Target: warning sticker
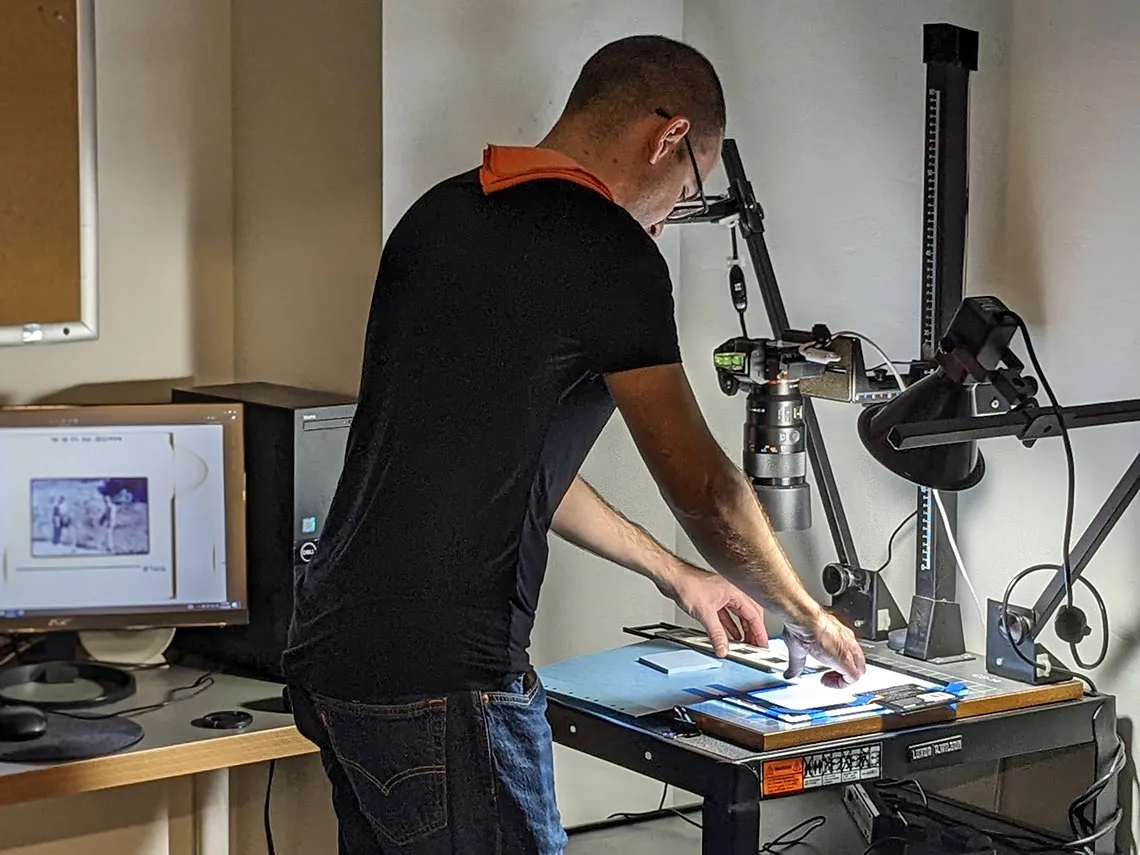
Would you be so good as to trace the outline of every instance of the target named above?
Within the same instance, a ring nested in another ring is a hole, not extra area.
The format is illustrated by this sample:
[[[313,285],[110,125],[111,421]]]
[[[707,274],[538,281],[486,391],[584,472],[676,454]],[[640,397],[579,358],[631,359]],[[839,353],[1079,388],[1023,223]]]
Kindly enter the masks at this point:
[[[786,794],[802,791],[804,786],[804,761],[800,758],[769,761],[762,763],[762,796],[768,796]]]

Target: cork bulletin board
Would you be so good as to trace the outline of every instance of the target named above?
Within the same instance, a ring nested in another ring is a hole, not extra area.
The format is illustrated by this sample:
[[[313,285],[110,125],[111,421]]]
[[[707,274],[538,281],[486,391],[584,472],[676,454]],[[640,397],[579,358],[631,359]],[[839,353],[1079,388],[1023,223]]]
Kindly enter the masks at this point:
[[[0,347],[97,338],[94,21],[93,0],[2,0],[0,7]]]

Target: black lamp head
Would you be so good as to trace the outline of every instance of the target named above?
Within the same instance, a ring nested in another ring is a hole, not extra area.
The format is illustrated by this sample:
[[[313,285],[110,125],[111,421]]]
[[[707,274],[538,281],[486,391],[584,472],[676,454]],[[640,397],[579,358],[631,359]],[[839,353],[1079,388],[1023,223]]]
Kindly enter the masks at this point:
[[[975,486],[981,481],[985,471],[984,460],[975,442],[963,442],[902,450],[895,448],[890,435],[895,426],[973,416],[971,390],[950,377],[941,368],[913,384],[888,403],[865,408],[858,421],[858,432],[863,445],[880,464],[897,475],[920,486],[946,491],[961,491]]]

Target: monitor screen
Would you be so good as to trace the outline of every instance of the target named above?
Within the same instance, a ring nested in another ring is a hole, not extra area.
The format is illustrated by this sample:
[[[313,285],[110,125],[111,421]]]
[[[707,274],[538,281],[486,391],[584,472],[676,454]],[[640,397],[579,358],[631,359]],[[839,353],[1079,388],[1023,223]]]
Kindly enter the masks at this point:
[[[247,624],[242,407],[238,404],[160,404],[152,405],[57,407],[20,407],[0,409],[0,633],[58,631]]]

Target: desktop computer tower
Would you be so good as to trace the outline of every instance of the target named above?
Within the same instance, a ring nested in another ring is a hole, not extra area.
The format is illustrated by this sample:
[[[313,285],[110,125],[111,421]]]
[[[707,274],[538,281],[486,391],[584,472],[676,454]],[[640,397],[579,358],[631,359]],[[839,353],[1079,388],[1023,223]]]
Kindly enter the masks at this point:
[[[313,557],[342,470],[349,429],[356,406],[353,398],[322,391],[259,382],[173,389],[172,403],[233,402],[243,404],[245,457],[248,625],[225,628],[180,628],[172,645],[174,651],[214,662],[228,671],[261,679],[281,681],[280,662],[292,614],[294,573]]]

